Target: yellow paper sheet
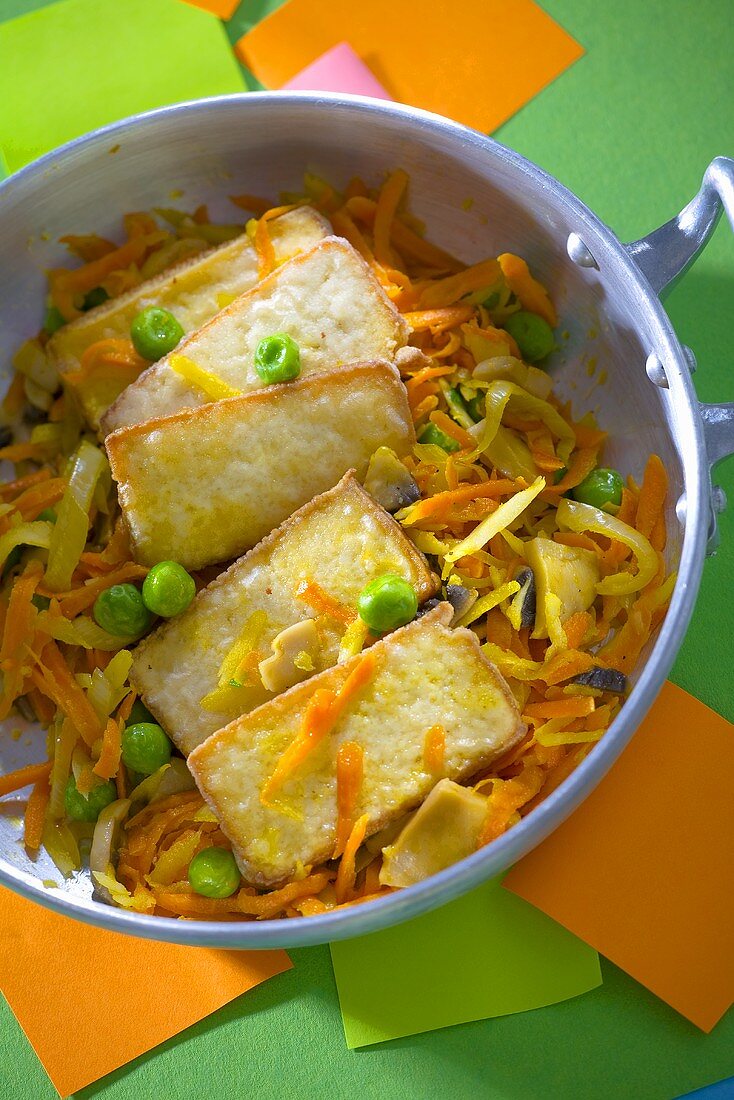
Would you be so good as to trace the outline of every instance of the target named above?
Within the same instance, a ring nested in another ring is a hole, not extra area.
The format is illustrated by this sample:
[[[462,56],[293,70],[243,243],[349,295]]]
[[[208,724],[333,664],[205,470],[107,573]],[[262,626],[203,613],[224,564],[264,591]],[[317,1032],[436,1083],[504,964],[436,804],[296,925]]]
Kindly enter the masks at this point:
[[[445,115],[483,131],[495,130],[582,54],[584,49],[532,0],[465,0],[459,6],[451,0],[434,0],[423,7],[401,0],[367,0],[363,3],[346,3],[342,0],[290,0],[241,38],[235,48],[239,57],[267,87],[279,88],[330,48],[346,40],[390,95],[399,101]]]
[[[101,930],[58,915],[0,887],[0,988],[58,1092],[66,1097],[173,1036],[265,980],[290,968],[289,958],[283,951],[255,952],[223,951],[166,944]]]

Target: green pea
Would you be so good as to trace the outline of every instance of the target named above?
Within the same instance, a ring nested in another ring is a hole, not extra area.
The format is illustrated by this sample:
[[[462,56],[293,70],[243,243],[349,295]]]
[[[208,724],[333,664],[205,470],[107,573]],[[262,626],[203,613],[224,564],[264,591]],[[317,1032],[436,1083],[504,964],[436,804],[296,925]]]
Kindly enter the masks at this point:
[[[211,847],[202,850],[195,855],[189,864],[188,875],[189,883],[195,892],[208,898],[227,898],[234,894],[240,886],[241,876],[235,859],[231,851],[218,847]]]
[[[615,470],[607,468],[596,468],[590,472],[582,482],[572,490],[574,500],[601,508],[608,504],[617,505],[621,503],[624,482],[620,473]]]
[[[44,332],[49,336],[54,334],[59,329],[66,324],[65,319],[58,308],[54,306],[50,306],[46,311],[43,327]]]
[[[440,447],[449,453],[460,450],[460,444],[454,439],[431,422],[424,427],[418,437],[418,442],[422,444],[432,444]]]
[[[150,775],[164,765],[170,762],[172,747],[170,741],[159,724],[147,722],[141,722],[126,726],[121,737],[122,759],[127,768],[144,775]]]
[[[125,725],[129,726],[141,723],[155,723],[156,719],[140,699],[136,699],[131,709],[130,714]]]
[[[505,329],[515,340],[525,361],[532,363],[543,359],[553,350],[555,343],[553,331],[548,323],[538,315],[527,311],[519,311],[509,316],[504,323]]]
[[[300,373],[301,368],[300,359],[300,352],[298,346],[290,336],[284,333],[279,333],[262,339],[257,346],[255,353],[255,369],[260,378],[267,384],[286,382],[295,379]]]
[[[147,608],[155,614],[165,618],[170,618],[179,614],[188,607],[195,595],[196,589],[194,580],[181,565],[173,561],[164,561],[155,565],[150,571],[144,581],[142,589],[142,598]]]
[[[45,508],[38,514],[37,519],[53,523],[57,523],[57,512],[52,508]]]
[[[151,306],[138,313],[132,322],[130,332],[132,342],[139,355],[151,361],[156,361],[174,350],[184,335],[184,330],[175,317],[168,311],[159,307]]]
[[[69,818],[76,821],[95,822],[101,811],[117,798],[116,785],[111,781],[106,781],[96,784],[86,796],[79,792],[73,774],[68,779],[65,790],[64,799],[66,813]]]
[[[361,618],[371,630],[378,634],[394,629],[411,621],[416,615],[418,604],[416,592],[412,586],[400,576],[393,574],[384,574],[370,582],[362,591],[358,598],[358,611]]]
[[[485,399],[479,392],[473,398],[469,399],[466,403],[469,413],[474,421],[477,422],[484,418],[485,414]]]
[[[140,592],[133,584],[126,583],[115,585],[99,594],[93,606],[93,616],[98,625],[110,634],[118,636],[136,637],[146,632],[152,624],[153,616],[144,603]]]
[[[89,291],[85,296],[83,301],[82,310],[87,311],[100,305],[109,300],[110,296],[108,292],[101,285]]]

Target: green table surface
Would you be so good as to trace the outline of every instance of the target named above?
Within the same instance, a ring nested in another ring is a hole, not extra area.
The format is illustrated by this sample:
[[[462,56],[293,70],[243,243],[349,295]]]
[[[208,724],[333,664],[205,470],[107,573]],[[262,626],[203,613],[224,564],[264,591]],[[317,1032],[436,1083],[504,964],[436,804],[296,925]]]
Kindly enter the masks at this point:
[[[639,1092],[612,1085],[600,1062],[583,1087],[572,1063],[608,1046],[603,1037],[615,1003],[615,1017],[630,1000],[633,983],[605,964],[605,986],[591,994],[595,1022],[585,1055],[564,1049],[564,1005],[542,1010],[547,1029],[559,1028],[558,1050],[535,1061],[531,1076],[516,1073],[518,1064],[534,1059],[532,1039],[539,1031],[539,1013],[477,1022],[349,1053],[345,1046],[327,946],[291,952],[295,967],[154,1051],[77,1095],[104,1100],[206,1100],[210,1097],[328,1097],[394,1100],[444,1095],[511,1100],[581,1100],[592,1095],[613,1100],[657,1095],[651,1083]],[[576,0],[545,0],[544,8],[584,45],[587,54],[494,135],[556,176],[586,202],[624,241],[638,238],[676,213],[697,190],[704,168],[715,155],[734,152],[734,25],[730,0],[617,0],[613,5]],[[700,399],[719,402],[734,398],[733,358],[728,330],[734,298],[734,241],[723,223],[699,260],[670,296],[666,306],[681,340],[693,348],[700,364],[695,379]],[[721,466],[716,476],[733,503],[720,519],[721,550],[707,562],[696,610],[671,678],[728,718],[734,720],[728,618],[734,590],[734,462]],[[51,1100],[56,1094],[4,1002],[0,1008],[0,1092],[14,1100]],[[666,1020],[680,1031],[680,1094],[704,1080],[694,1075],[708,1060],[701,1036],[641,989],[635,1001],[650,1020]],[[272,0],[246,0],[228,27],[233,41],[278,3]],[[44,5],[41,0],[0,0],[0,21]],[[636,1056],[646,1058],[643,1033]],[[734,1048],[728,1073],[734,1072]]]

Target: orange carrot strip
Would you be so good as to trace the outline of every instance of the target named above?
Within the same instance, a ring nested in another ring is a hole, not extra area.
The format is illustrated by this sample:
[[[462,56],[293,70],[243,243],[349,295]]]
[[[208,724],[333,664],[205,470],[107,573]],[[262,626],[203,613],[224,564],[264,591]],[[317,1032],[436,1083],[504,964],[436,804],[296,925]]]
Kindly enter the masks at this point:
[[[478,846],[482,847],[498,837],[507,829],[510,819],[514,813],[538,793],[544,782],[545,774],[540,767],[529,765],[517,777],[507,780],[494,779],[491,796],[489,796],[487,814],[479,839]]]
[[[336,232],[345,238],[359,253],[366,262],[371,264],[374,260],[374,256],[365,238],[350,216],[346,209],[342,208],[331,215],[332,224]]]
[[[461,271],[464,266],[451,255],[424,239],[403,223],[399,217],[393,221],[392,230],[393,242],[400,252],[414,261],[430,267],[456,272]],[[371,227],[374,223],[377,203],[365,196],[353,196],[349,195],[345,204],[351,216]]]
[[[296,207],[292,204],[272,208],[264,213],[258,220],[255,232],[255,245],[258,257],[258,275],[261,280],[272,272],[275,267],[276,261],[274,248],[270,236],[267,223],[274,218],[292,210]]]
[[[68,618],[73,618],[83,611],[91,607],[100,593],[113,585],[143,578],[147,575],[149,569],[129,561],[119,568],[102,576],[93,578],[80,587],[67,592],[54,594],[46,591],[41,586],[41,591],[48,596],[56,596],[59,602],[59,607],[62,614]]]
[[[95,234],[80,235],[68,234],[59,238],[60,243],[65,244],[70,252],[82,260],[88,262],[99,259],[118,248],[114,243]]]
[[[403,314],[405,320],[414,332],[420,332],[430,330],[436,332],[443,331],[448,328],[452,328],[469,320],[475,314],[472,306],[451,306],[450,307],[416,311]]]
[[[260,217],[273,207],[273,203],[269,200],[265,199],[249,194],[243,194],[236,196],[230,196],[230,201],[237,206],[246,211],[253,213],[255,216]]]
[[[363,761],[364,755],[362,747],[355,742],[345,741],[338,748],[336,762],[336,786],[337,816],[336,839],[333,858],[337,858],[344,850],[354,823],[355,810],[363,781]]]
[[[527,263],[519,257],[510,253],[499,255],[498,261],[505,278],[510,288],[520,301],[524,309],[537,314],[544,318],[551,327],[555,327],[558,323],[557,314],[546,290],[530,273]]]
[[[135,380],[150,363],[138,354],[130,340],[123,338],[106,338],[95,342],[86,348],[81,356],[79,368],[64,375],[66,382],[72,385],[80,385],[101,373],[108,372],[107,368],[113,368],[113,373],[119,376],[121,381],[127,384]]]
[[[502,272],[497,259],[487,259],[464,269],[460,272],[432,282],[421,294],[420,305],[425,309],[434,309],[451,306],[466,294],[492,286],[500,281]]]
[[[426,733],[424,741],[423,759],[425,770],[433,774],[440,774],[444,768],[446,741],[446,731],[441,725],[432,725]]]
[[[41,778],[34,784],[32,792],[27,803],[24,818],[24,842],[26,847],[32,851],[38,851],[41,845],[44,822],[50,794],[49,773]]]
[[[593,624],[593,617],[587,612],[581,611],[576,613],[563,623],[563,630],[566,635],[567,643],[569,649],[578,649],[583,639]]]
[[[104,779],[109,780],[115,775],[119,767],[121,752],[121,724],[116,720],[109,717],[104,732],[101,753],[93,769],[94,774]]]
[[[42,468],[32,473],[13,481],[0,486],[0,500],[4,502],[8,502],[19,495],[28,488],[51,478],[51,470],[47,468]]]
[[[595,699],[590,696],[577,696],[564,699],[547,701],[525,705],[523,712],[527,717],[546,719],[564,717],[574,718],[587,716],[595,710]]]
[[[353,668],[337,693],[321,688],[317,689],[307,703],[299,731],[294,739],[278,760],[274,773],[261,789],[260,800],[265,805],[271,804],[273,794],[293,771],[301,765],[315,747],[331,732],[346,706],[352,699],[372,678],[376,665],[376,658],[368,650]]]
[[[22,442],[24,443],[11,444],[0,449],[0,460],[4,460],[16,463],[28,460],[43,461],[48,455],[49,451],[49,447],[47,443],[38,443]]]
[[[31,677],[34,684],[56,704],[75,726],[87,745],[91,747],[102,734],[101,723],[89,700],[75,679],[55,642],[50,640],[43,649],[43,660],[37,658],[37,667],[32,670]]]
[[[27,765],[0,777],[0,797],[1,797],[32,784],[36,784],[50,775],[52,764],[51,760],[39,764]]]
[[[237,910],[244,914],[261,918],[272,918],[298,898],[318,894],[331,880],[330,872],[318,872],[302,879],[291,882],[279,889],[263,895],[252,895],[243,890],[237,896]]]
[[[540,672],[539,677],[549,686],[556,684],[588,671],[595,666],[595,660],[590,654],[576,650],[568,650],[561,653],[551,660],[545,668]]]
[[[408,181],[407,173],[401,169],[397,169],[389,175],[379,194],[375,214],[373,231],[374,239],[374,250],[377,261],[382,264],[392,265],[394,261],[393,253],[390,244],[390,236],[398,205],[406,189]]]
[[[28,568],[15,582],[11,591],[0,647],[0,668],[3,673],[3,684],[0,696],[0,719],[6,718],[15,700],[22,690],[25,674],[24,669],[28,651],[33,641],[33,634],[37,611],[32,602],[41,575],[36,568]]]
[[[476,447],[476,441],[466,430],[462,428],[446,414],[439,409],[430,414],[430,420],[445,433],[450,436],[458,442],[464,450],[471,451]]]
[[[541,499],[548,500],[554,500],[579,484],[595,468],[597,461],[597,450],[581,448],[573,453],[567,473],[558,483],[548,485],[541,495]]]
[[[458,504],[481,499],[492,498],[513,494],[518,490],[518,482],[508,479],[497,479],[483,483],[468,485],[464,485],[452,490],[440,492],[418,502],[410,508],[410,521],[415,522],[438,514],[443,516],[451,506]],[[522,488],[527,487],[523,481]]]
[[[307,603],[315,610],[334,619],[346,626],[350,625],[357,617],[356,611],[342,604],[328,593],[314,581],[309,579],[300,585],[296,592],[296,596]]]
[[[427,366],[420,369],[410,377],[408,379],[405,384],[409,392],[422,383],[430,379],[447,375],[454,373],[454,368],[451,366],[440,367],[442,366],[434,367]]]
[[[364,813],[355,823],[348,838],[339,866],[335,887],[337,904],[343,903],[351,898],[356,876],[355,867],[355,856],[365,837],[369,815]]]
[[[645,471],[639,497],[635,522],[636,529],[647,538],[649,538],[663,510],[668,487],[668,480],[666,471],[659,457],[654,454],[649,457]]]
[[[137,237],[111,252],[74,270],[57,270],[49,274],[52,300],[67,321],[79,316],[81,312],[74,304],[74,295],[86,293],[99,285],[107,275],[116,270],[124,269],[142,258],[149,244],[154,243],[151,237]],[[164,239],[166,235],[162,233],[154,235]]]

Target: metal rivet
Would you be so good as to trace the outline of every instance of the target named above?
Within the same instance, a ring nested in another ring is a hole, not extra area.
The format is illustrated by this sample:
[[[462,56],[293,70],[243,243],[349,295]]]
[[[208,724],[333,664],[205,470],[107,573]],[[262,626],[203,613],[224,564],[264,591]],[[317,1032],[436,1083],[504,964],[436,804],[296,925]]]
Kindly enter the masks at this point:
[[[718,485],[714,485],[712,488],[711,498],[713,510],[720,515],[727,507],[727,499],[726,494],[722,487]]]
[[[695,373],[697,367],[697,363],[695,355],[691,348],[684,345],[683,350],[689,370],[691,374]]]
[[[677,502],[675,508],[677,519],[682,526],[685,526],[687,514],[687,505],[686,494],[682,493]]]
[[[646,363],[646,372],[651,382],[657,387],[667,389],[668,383],[664,367],[659,357],[656,353],[651,353],[648,357]]]
[[[586,244],[578,234],[572,232],[567,239],[567,251],[569,256],[576,265],[585,268],[591,268],[599,270],[599,266],[593,255]]]

